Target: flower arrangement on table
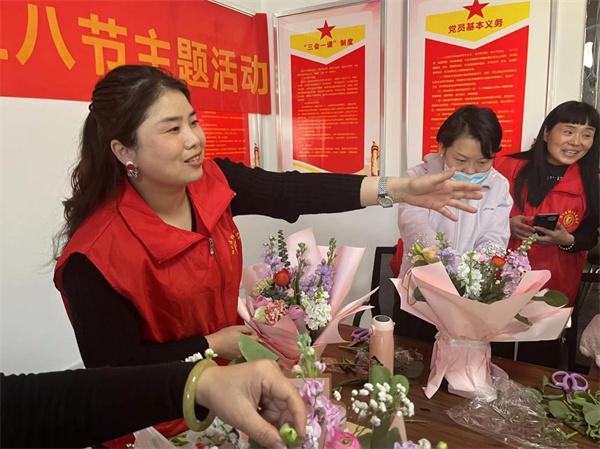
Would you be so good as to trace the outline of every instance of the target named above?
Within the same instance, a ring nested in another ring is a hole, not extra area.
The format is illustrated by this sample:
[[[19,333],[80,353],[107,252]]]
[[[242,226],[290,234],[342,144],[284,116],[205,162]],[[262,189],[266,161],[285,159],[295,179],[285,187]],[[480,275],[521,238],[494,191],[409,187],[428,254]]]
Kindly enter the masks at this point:
[[[263,262],[245,268],[242,277],[242,285],[247,293],[246,297],[239,299],[238,312],[245,322],[256,331],[262,343],[277,354],[285,365],[291,368],[298,360],[300,355],[296,342],[296,335],[309,332],[318,351],[330,343],[344,342],[337,329],[343,319],[359,311],[371,308],[363,303],[370,293],[342,307],[343,302],[349,290],[365,248],[337,247],[335,239],[330,239],[328,247],[318,246],[310,228],[291,235],[286,240],[281,230],[277,236],[271,236],[266,244]],[[293,247],[293,253],[287,249]]]
[[[557,339],[572,313],[572,308],[562,308],[568,303],[564,294],[555,291],[541,289],[551,276],[548,270],[532,271],[526,254],[537,237],[534,236],[524,240],[517,250],[506,250],[490,243],[460,255],[453,249],[443,233],[437,233],[437,245],[426,247],[417,240],[412,247],[412,266],[403,279],[392,279],[400,295],[402,309],[436,326],[439,331],[434,344],[429,381],[424,393],[429,398],[435,393],[444,377],[449,381],[449,391],[467,397],[481,396],[495,398],[495,390],[492,384],[492,369],[499,375],[506,375],[490,362],[491,352],[489,341],[531,341]]]
[[[323,375],[326,365],[318,360],[309,335],[300,334],[297,341],[300,354],[299,362],[292,370],[302,381],[301,394],[307,406],[308,418],[306,433],[307,437],[301,445],[302,449],[316,449],[321,446],[330,449],[368,449],[372,448],[393,449],[408,449],[431,448],[431,444],[425,439],[419,441],[418,445],[402,437],[400,429],[404,427],[401,418],[414,416],[414,405],[408,398],[409,383],[405,376],[399,375],[392,376],[389,370],[382,366],[376,366],[371,371],[371,381],[366,383],[358,390],[351,390],[351,414],[346,413],[339,389],[333,391],[334,402],[325,394],[323,382],[318,378]],[[440,449],[447,448],[443,442],[436,446]]]
[[[402,418],[414,415],[414,405],[408,398],[409,382],[403,375],[392,375],[384,366],[375,366],[371,371],[371,379],[360,388],[351,392],[351,415],[348,415],[339,389],[333,391],[333,400],[326,390],[322,377],[327,366],[319,360],[308,334],[298,334],[297,341],[299,360],[292,370],[299,382],[298,386],[301,396],[307,407],[307,423],[305,440],[300,441],[297,432],[286,423],[280,429],[280,435],[289,448],[314,449],[432,449],[431,443],[424,438],[415,443],[406,440]],[[201,432],[188,431],[168,440],[151,427],[135,433],[136,439],[135,447],[154,447],[160,449],[196,449],[198,445],[213,449],[262,449],[236,429],[216,417],[210,426]],[[249,337],[241,336],[240,349],[247,361],[263,358],[277,358],[274,354]],[[447,449],[447,444],[439,442],[436,449]],[[218,356],[212,352],[205,355],[209,358]],[[350,416],[354,423],[348,421]],[[202,357],[197,353],[197,359]]]

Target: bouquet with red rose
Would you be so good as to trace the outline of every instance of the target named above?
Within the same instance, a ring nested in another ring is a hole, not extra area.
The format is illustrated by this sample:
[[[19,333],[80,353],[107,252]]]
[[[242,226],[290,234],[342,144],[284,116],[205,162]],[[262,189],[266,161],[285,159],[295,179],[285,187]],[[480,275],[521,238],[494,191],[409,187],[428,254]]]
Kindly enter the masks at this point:
[[[271,236],[266,244],[263,262],[244,268],[242,284],[248,296],[239,300],[238,313],[258,334],[263,344],[273,351],[290,367],[298,361],[299,355],[296,339],[299,333],[309,333],[317,350],[324,348],[326,344],[344,342],[337,329],[341,320],[359,311],[371,307],[362,305],[369,294],[342,307],[343,302],[349,290],[365,248],[337,247],[335,239],[331,239],[327,247],[318,246],[311,228],[292,234],[286,240],[280,230],[277,236]],[[290,254],[287,248],[294,248],[295,252]]]
[[[436,245],[425,247],[419,242],[414,243],[412,249],[412,266],[403,279],[392,279],[400,296],[403,310],[436,326],[438,331],[433,349],[430,374],[425,393],[429,399],[436,392],[444,377],[449,382],[448,390],[461,396],[495,398],[497,393],[491,378],[507,375],[492,362],[490,342],[551,340],[559,337],[573,310],[564,306],[568,303],[565,295],[557,291],[541,289],[551,276],[548,270],[531,270],[527,254],[537,236],[533,235],[523,241],[519,248],[507,251],[490,243],[460,255],[455,252],[443,233],[438,233]]]

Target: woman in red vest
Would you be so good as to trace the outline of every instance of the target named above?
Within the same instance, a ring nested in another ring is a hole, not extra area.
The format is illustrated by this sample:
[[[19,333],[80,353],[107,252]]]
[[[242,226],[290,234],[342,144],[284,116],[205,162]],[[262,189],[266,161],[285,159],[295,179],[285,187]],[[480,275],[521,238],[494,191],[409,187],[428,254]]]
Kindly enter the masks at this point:
[[[184,83],[161,70],[147,66],[126,65],[114,69],[96,84],[82,134],[80,158],[72,174],[73,195],[64,202],[65,227],[55,240],[56,255],[60,254],[55,270],[54,282],[61,294],[73,326],[83,361],[87,367],[147,364],[184,359],[209,347],[222,357],[232,359],[239,356],[238,341],[240,334],[250,334],[237,316],[237,303],[242,267],[242,242],[232,216],[248,214],[265,215],[293,222],[302,214],[347,211],[378,203],[387,207],[399,201],[436,209],[447,216],[452,216],[446,205],[474,211],[458,199],[481,197],[472,185],[450,181],[451,173],[411,179],[393,178],[367,178],[355,175],[329,174],[272,173],[257,168],[251,169],[226,159],[204,159],[205,137],[190,101],[189,91]]]
[[[576,101],[569,101],[559,105],[548,114],[530,150],[499,159],[496,167],[510,182],[514,203],[511,213],[511,237],[509,248],[516,248],[522,240],[535,232],[540,236],[529,252],[529,258],[532,269],[548,269],[552,276],[546,287],[564,292],[568,297],[570,306],[574,304],[579,286],[587,251],[595,246],[598,240],[599,188],[598,176],[600,145],[599,129],[600,121],[598,112],[591,105]],[[556,342],[519,343],[519,359],[557,367],[559,352]],[[554,230],[532,224],[535,218],[539,214],[558,214],[558,222]]]

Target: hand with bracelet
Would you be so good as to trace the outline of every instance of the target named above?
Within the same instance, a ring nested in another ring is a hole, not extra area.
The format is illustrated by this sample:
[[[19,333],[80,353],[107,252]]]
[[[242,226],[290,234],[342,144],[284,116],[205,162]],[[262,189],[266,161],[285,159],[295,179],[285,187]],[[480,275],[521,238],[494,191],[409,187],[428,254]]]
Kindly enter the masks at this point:
[[[218,366],[211,360],[202,360],[196,364],[180,362],[143,366],[97,368],[23,375],[0,375],[1,422],[0,447],[87,447],[165,421],[185,417],[190,428],[209,426],[214,415],[245,433],[253,440],[269,449],[286,448],[277,429],[283,424],[292,425],[300,437],[305,436],[306,408],[297,390],[272,361],[263,360],[228,366]],[[197,405],[210,409],[209,417],[200,422],[195,415],[196,410],[201,411]]]
[[[537,226],[533,227],[534,230],[539,236],[535,243],[547,245],[558,245],[561,249],[568,250],[573,247],[575,240],[574,236],[566,230],[561,223],[557,223],[556,228],[553,230]]]
[[[183,409],[187,424],[192,430],[201,431],[212,423],[211,415],[216,415],[222,420],[243,432],[262,446],[271,449],[286,449],[282,440],[278,428],[285,424],[292,425],[300,437],[303,437],[306,424],[306,408],[295,386],[283,375],[275,362],[268,360],[263,360],[228,366],[218,366],[209,360],[203,360],[197,364],[190,374],[185,388]],[[194,401],[210,410],[210,415],[202,422],[198,421],[193,412]]]

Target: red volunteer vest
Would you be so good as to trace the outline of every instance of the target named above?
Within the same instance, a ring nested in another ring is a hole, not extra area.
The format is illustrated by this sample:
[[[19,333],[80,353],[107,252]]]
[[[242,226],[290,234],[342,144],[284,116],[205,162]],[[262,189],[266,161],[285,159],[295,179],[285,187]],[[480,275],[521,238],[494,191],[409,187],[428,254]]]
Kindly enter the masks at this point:
[[[535,207],[526,202],[522,211],[515,202],[511,211],[511,217],[517,215],[533,216],[544,213],[560,213],[559,221],[571,234],[578,228],[586,213],[586,204],[584,188],[578,164],[571,164],[562,178],[547,195],[539,206]],[[566,294],[569,299],[570,307],[574,304],[579,287],[585,259],[586,251],[572,253],[561,250],[557,245],[548,245],[534,244],[529,253],[529,258],[532,268],[537,270],[546,269],[551,272],[551,278],[545,287],[558,290]],[[495,167],[510,181],[510,192],[514,199],[514,182],[519,171],[528,161],[509,157],[504,157],[499,159]],[[518,239],[511,238],[508,247],[515,250],[521,243]],[[526,194],[526,186],[523,194]]]
[[[139,314],[143,338],[150,342],[171,342],[199,335],[207,335],[228,326],[240,323],[237,313],[237,301],[241,276],[242,260],[240,235],[234,222],[229,205],[235,195],[219,167],[211,159],[203,162],[204,174],[200,180],[188,186],[188,193],[194,208],[199,232],[190,232],[173,227],[162,221],[128,181],[117,198],[106,202],[84,221],[67,244],[55,267],[54,282],[62,296],[65,307],[69,313],[69,300],[64,291],[62,273],[70,256],[74,253],[82,253],[93,263],[115,290],[133,304]],[[177,420],[178,426],[159,429],[168,436],[186,429]]]

